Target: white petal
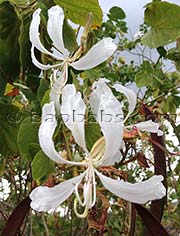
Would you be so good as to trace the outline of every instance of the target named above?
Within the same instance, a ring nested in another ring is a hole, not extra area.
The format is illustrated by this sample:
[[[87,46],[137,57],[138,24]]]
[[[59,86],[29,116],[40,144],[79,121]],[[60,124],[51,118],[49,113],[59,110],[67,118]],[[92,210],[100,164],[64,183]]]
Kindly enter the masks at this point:
[[[120,151],[119,151],[112,157],[114,158],[108,158],[106,162],[107,164],[105,165],[109,165],[112,166],[116,163],[120,162],[122,158],[122,155]],[[122,142],[121,145],[122,147]]]
[[[100,78],[99,80],[94,82],[92,86],[93,91],[90,95],[90,104],[92,109],[96,119],[97,117],[100,103],[100,99],[103,94],[105,95],[106,94],[112,95],[112,91],[111,90],[106,83],[107,83],[110,81],[104,78]]]
[[[145,131],[153,133],[157,133],[159,137],[160,136],[163,135],[163,131],[161,130],[159,130],[159,128],[160,124],[158,123],[153,122],[152,120],[148,120],[148,121],[138,123],[131,126],[127,126],[129,127],[133,127],[134,126],[140,130],[143,131]]]
[[[115,88],[115,90],[122,93],[127,97],[129,105],[129,111],[125,119],[125,121],[134,110],[136,105],[137,100],[137,96],[135,92],[132,90],[125,87],[120,84],[117,83],[113,85],[113,88]]]
[[[72,67],[78,70],[87,70],[95,67],[105,61],[111,56],[117,48],[118,47],[114,44],[112,39],[110,38],[104,38],[93,46],[86,54],[86,55],[81,58],[77,61],[72,63],[71,64]]]
[[[54,70],[52,81],[52,87],[50,93],[50,101],[54,101],[55,107],[58,114],[59,116],[60,114],[60,95],[62,91],[62,89],[65,85],[67,81],[68,75],[68,67],[69,66],[65,65],[62,72],[61,72],[58,70]]]
[[[66,125],[71,131],[78,145],[79,145],[83,148],[86,153],[87,151],[87,150],[85,142],[85,133],[84,129],[85,116],[86,106],[82,99],[81,94],[80,92],[76,92],[76,89],[74,85],[67,84],[63,89],[62,92],[62,100],[61,113],[63,120]]]
[[[53,42],[53,45],[64,55],[68,55],[69,53],[67,49],[65,49],[63,39],[63,30],[64,14],[63,9],[59,6],[52,6],[48,11],[48,16],[49,18],[47,24],[47,30],[49,35]]]
[[[113,95],[106,94],[101,96],[99,108],[98,113],[98,121],[104,136],[106,144],[105,148],[105,152],[103,158],[99,164],[103,165],[107,165],[111,164],[112,165],[116,162],[116,158],[115,157],[121,146],[123,137],[123,121],[122,123],[123,118],[123,114],[120,103],[119,102]]]
[[[100,179],[105,188],[117,196],[131,202],[142,204],[146,203],[147,201],[152,200],[160,199],[166,195],[166,190],[163,184],[162,185],[163,177],[164,176],[158,175],[159,176],[154,176],[147,180],[140,183],[136,183],[134,184],[122,181],[123,180],[115,180],[105,176],[100,173],[96,170],[96,173]]]
[[[62,60],[62,54],[61,56],[60,52],[58,57],[56,56],[52,53],[47,50],[42,44],[40,40],[39,33],[39,27],[41,18],[40,17],[41,9],[39,8],[33,13],[33,17],[30,25],[30,29],[29,34],[30,40],[33,46],[35,47],[43,53],[51,56],[54,57],[59,60]]]
[[[58,67],[62,65],[62,63],[52,65],[46,64],[48,65],[45,65],[41,63],[36,59],[34,51],[34,46],[32,46],[31,49],[31,56],[33,64],[40,69],[44,70],[48,70],[49,69]]]
[[[86,172],[83,173],[83,174],[73,178],[65,181],[61,183],[56,186],[51,188],[44,186],[45,187],[41,186],[36,188],[31,192],[30,197],[32,201],[31,203],[31,207],[35,210],[40,212],[43,211],[47,211],[53,209],[57,207],[61,204],[74,192],[75,188],[75,186],[80,184],[80,183],[84,177]]]
[[[57,125],[57,123],[55,115],[55,111],[54,102],[50,102],[52,103],[46,104],[44,105],[42,111],[42,122],[39,129],[39,142],[41,147],[43,151],[49,158],[58,163],[67,164],[78,165],[82,165],[82,163],[76,162],[67,161],[62,157],[60,155],[55,149],[53,140],[52,140],[55,129]]]
[[[93,87],[93,91],[90,96],[90,103],[93,113],[94,113],[103,133],[106,143],[105,152],[103,158],[99,164],[104,165],[112,165],[119,160],[120,156],[117,159],[117,153],[119,153],[119,150],[122,144],[123,132],[123,118],[124,120],[123,112],[121,106],[121,105],[117,99],[116,99],[111,90],[106,83],[108,82],[108,81],[104,79],[100,79],[99,81],[94,83],[92,89]]]

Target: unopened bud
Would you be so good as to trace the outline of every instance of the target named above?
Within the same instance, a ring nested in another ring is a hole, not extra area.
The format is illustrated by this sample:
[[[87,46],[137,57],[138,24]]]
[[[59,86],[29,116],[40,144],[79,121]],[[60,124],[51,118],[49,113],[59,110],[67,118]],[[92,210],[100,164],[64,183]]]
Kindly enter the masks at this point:
[[[84,27],[84,30],[81,37],[81,41],[83,44],[84,39],[85,41],[87,37],[89,32],[90,32],[91,29],[93,24],[93,14],[90,12],[88,15],[86,23]]]

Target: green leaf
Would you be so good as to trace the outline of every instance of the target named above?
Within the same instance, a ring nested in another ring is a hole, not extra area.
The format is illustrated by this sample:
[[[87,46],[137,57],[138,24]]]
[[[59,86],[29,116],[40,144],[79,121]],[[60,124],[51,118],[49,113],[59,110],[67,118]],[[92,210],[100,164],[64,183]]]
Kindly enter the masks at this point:
[[[50,102],[50,89],[48,89],[45,93],[41,101],[41,107],[43,107],[43,105]]]
[[[4,156],[15,155],[18,153],[17,142],[17,134],[18,130],[16,124],[17,120],[17,116],[19,109],[16,107],[12,105],[8,104],[2,104],[0,103],[0,146],[0,157],[1,155]]]
[[[135,79],[135,81],[138,87],[142,87],[147,86],[149,82],[153,79],[153,70],[151,65],[148,61],[144,61],[142,66],[142,70],[136,74]]]
[[[76,41],[76,37],[75,32],[71,26],[69,25],[67,20],[65,18],[63,26],[63,36],[65,48],[66,48],[71,52],[73,52],[78,46]]]
[[[163,47],[158,47],[157,50],[160,56],[161,57],[165,57],[167,53],[167,50]]]
[[[18,146],[21,157],[26,159],[26,160],[30,161],[32,160],[34,156],[32,152],[32,145],[35,145],[36,143],[36,151],[39,151],[40,149],[38,139],[38,132],[39,122],[36,122],[38,121],[32,119],[32,117],[26,117],[22,122],[20,126],[18,134],[17,141]]]
[[[49,175],[54,171],[54,163],[44,154],[42,150],[40,150],[35,156],[35,157],[32,163],[32,175],[34,180],[44,181],[48,179]]]
[[[37,97],[40,102],[41,102],[41,101],[43,98],[46,92],[49,88],[49,82],[45,79],[41,79],[40,82],[39,89],[38,87],[37,93]]]
[[[178,61],[175,61],[175,66],[177,71],[180,72],[180,60],[176,60]]]
[[[102,22],[102,15],[103,17],[102,11],[99,5],[98,0],[87,0],[89,1],[83,0],[54,0],[54,2],[64,8],[65,13],[67,17],[73,21],[75,23],[84,26],[86,22],[87,18],[89,12],[92,12],[94,17],[94,24],[98,24],[99,26]]]
[[[19,73],[19,49],[18,39],[19,35],[19,20],[13,7],[9,2],[5,2],[1,4],[0,5],[0,77],[1,85],[5,86],[8,81],[15,81]],[[1,91],[3,92],[3,90],[1,87]]]
[[[166,45],[176,40],[176,39],[180,34],[180,6],[171,3],[165,2],[160,2],[156,1],[151,4],[148,4],[146,9],[145,12],[145,22],[152,28],[143,36],[142,40],[143,44],[147,45],[148,47],[155,48]]]
[[[30,89],[35,96],[37,93],[37,91],[39,87],[41,78],[38,76],[30,74],[29,73],[26,77],[26,85],[29,89],[30,87]]]
[[[85,132],[87,148],[90,150],[96,141],[102,136],[101,133],[99,125],[94,121],[92,122],[90,121],[85,128]]]
[[[162,108],[163,113],[169,113],[167,112],[174,114],[176,114],[177,104],[176,106],[176,101],[173,96],[168,96],[168,97],[163,99],[162,103],[160,105],[161,110]]]
[[[112,7],[109,12],[111,13],[109,14],[108,15],[108,16],[111,20],[116,21],[121,20],[127,17],[126,16],[126,15],[124,11],[119,7],[115,6],[116,7]]]
[[[20,55],[21,73],[24,74],[29,74],[38,75],[40,74],[40,70],[32,63],[31,54],[31,44],[29,40],[29,30],[31,19],[31,13],[30,15],[28,11],[28,14],[26,14],[21,18],[20,25],[19,45],[20,47]]]

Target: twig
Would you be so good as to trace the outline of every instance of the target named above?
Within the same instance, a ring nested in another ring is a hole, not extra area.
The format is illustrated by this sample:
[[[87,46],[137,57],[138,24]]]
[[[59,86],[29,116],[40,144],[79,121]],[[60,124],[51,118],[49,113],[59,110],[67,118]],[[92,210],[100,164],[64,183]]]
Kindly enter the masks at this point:
[[[48,236],[49,236],[49,230],[47,225],[46,222],[44,214],[42,216],[42,220],[45,230],[45,235]]]

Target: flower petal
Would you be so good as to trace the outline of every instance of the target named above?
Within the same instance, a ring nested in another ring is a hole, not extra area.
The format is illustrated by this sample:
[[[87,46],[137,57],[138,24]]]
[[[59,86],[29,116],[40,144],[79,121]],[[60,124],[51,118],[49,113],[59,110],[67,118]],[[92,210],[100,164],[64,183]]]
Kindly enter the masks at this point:
[[[160,175],[156,175],[147,180],[140,183],[136,183],[134,184],[122,181],[123,180],[115,180],[108,177],[107,177],[96,170],[95,171],[96,173],[100,179],[105,188],[116,195],[117,196],[131,202],[142,204],[146,203],[147,201],[152,200],[160,199],[166,195],[166,190],[163,184],[162,185],[163,178],[164,177]]]
[[[61,113],[63,120],[66,125],[71,131],[78,145],[79,145],[83,148],[86,153],[87,151],[87,150],[85,142],[85,133],[84,126],[85,116],[86,106],[82,99],[81,94],[81,93],[76,91],[76,89],[74,85],[68,84],[63,88],[62,93],[62,100]]]
[[[41,212],[43,211],[47,211],[53,209],[57,207],[61,204],[74,192],[75,188],[75,186],[80,184],[86,173],[85,171],[83,174],[73,178],[65,181],[61,183],[54,187],[50,188],[46,186],[41,186],[36,188],[31,192],[30,197],[32,201],[31,204],[31,208],[32,208],[37,211]]]
[[[135,92],[132,90],[125,87],[120,84],[117,83],[113,85],[113,88],[117,91],[124,94],[127,97],[129,105],[129,111],[124,121],[125,122],[129,116],[134,110],[136,105],[137,100],[137,96]]]
[[[90,104],[94,114],[100,126],[104,136],[106,144],[105,150],[103,158],[99,161],[98,165],[112,165],[119,160],[120,156],[119,154],[117,159],[116,158],[122,143],[123,133],[123,117],[124,119],[123,112],[121,106],[121,105],[117,99],[116,99],[111,90],[106,84],[108,81],[104,79],[100,79],[99,81],[94,83],[93,86],[93,91],[90,96]]]
[[[142,131],[145,131],[153,133],[157,133],[159,137],[160,136],[163,135],[163,131],[159,129],[160,124],[158,123],[153,122],[152,120],[148,120],[148,121],[138,123],[131,126],[127,126],[127,127],[131,127],[132,128],[134,126],[138,129]]]
[[[62,72],[58,70],[54,70],[53,77],[51,80],[52,83],[52,87],[50,93],[50,101],[54,101],[55,107],[58,114],[59,116],[60,114],[60,95],[62,91],[62,89],[66,83],[67,82],[68,74],[68,68],[67,63],[64,67]]]
[[[81,58],[77,61],[72,63],[71,64],[72,67],[78,70],[87,70],[95,67],[108,59],[113,54],[117,47],[113,42],[114,41],[110,38],[104,38],[93,46],[92,47],[86,54],[86,55]]]
[[[48,11],[48,15],[47,30],[49,35],[53,42],[53,45],[64,55],[68,56],[69,54],[68,50],[66,48],[65,50],[63,39],[63,30],[64,14],[63,9],[59,6],[52,6]]]
[[[92,109],[96,119],[98,115],[98,112],[100,103],[100,99],[103,94],[107,94],[112,95],[112,91],[111,90],[106,83],[107,83],[110,81],[104,78],[100,78],[99,80],[94,82],[92,86],[93,91],[92,92],[90,95],[90,104]]]
[[[34,46],[32,46],[31,49],[31,56],[33,64],[37,67],[42,70],[48,70],[49,69],[58,67],[62,65],[62,63],[52,65],[46,64],[48,65],[45,65],[41,63],[36,59],[34,51]]]
[[[52,103],[46,104],[44,105],[42,111],[42,122],[39,129],[39,142],[41,147],[43,151],[49,158],[58,163],[65,164],[79,165],[83,165],[83,163],[69,161],[64,159],[55,149],[54,145],[53,140],[52,140],[55,129],[57,125],[57,122],[55,116],[55,111],[54,102],[50,102]]]
[[[123,120],[123,112],[121,108],[121,106],[118,100],[112,95],[107,94],[101,96],[98,114],[98,121],[104,136],[106,144],[103,159],[102,159],[100,164],[103,165],[113,165],[116,161],[117,160],[115,157],[121,146],[123,137],[123,130],[124,128],[122,120]]]
[[[33,17],[30,25],[29,37],[33,47],[35,47],[43,53],[51,56],[57,58],[55,59],[62,60],[64,57],[60,54],[60,52],[58,56],[53,54],[54,53],[49,52],[42,44],[40,40],[39,33],[39,27],[41,18],[40,17],[41,9],[39,8],[33,13]]]

